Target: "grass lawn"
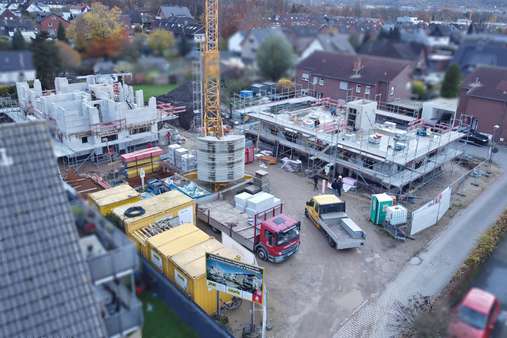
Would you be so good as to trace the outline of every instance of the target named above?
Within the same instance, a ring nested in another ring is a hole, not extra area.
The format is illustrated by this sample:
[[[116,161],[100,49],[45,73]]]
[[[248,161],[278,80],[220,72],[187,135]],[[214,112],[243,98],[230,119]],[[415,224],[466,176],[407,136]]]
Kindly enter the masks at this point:
[[[144,84],[140,85],[134,85],[134,89],[137,90],[142,89],[144,92],[144,96],[145,102],[148,102],[149,98],[153,96],[157,96],[165,94],[171,91],[176,88],[175,84],[160,85],[148,84]]]
[[[185,323],[180,320],[174,311],[167,307],[163,301],[155,297],[149,292],[144,292],[140,298],[143,304],[144,321],[143,332],[142,334],[143,338],[198,338],[197,334]],[[148,311],[148,303],[152,307],[151,311]]]

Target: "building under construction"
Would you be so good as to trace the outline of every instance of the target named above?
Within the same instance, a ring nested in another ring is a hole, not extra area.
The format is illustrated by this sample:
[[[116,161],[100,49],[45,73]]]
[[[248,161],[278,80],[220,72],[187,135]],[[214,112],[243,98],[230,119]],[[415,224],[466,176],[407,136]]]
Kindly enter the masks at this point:
[[[80,77],[71,83],[67,78],[55,78],[55,90],[43,90],[39,80],[35,80],[32,87],[26,82],[16,83],[19,105],[28,119],[38,119],[48,121],[53,136],[55,153],[58,158],[65,158],[71,162],[85,159],[99,160],[104,157],[114,157],[118,154],[133,151],[149,144],[156,144],[167,135],[166,124],[176,118],[181,111],[181,107],[174,107],[169,104],[158,104],[153,96],[145,103],[143,90],[136,90],[124,82],[131,74],[108,74],[106,75],[92,75]]]
[[[336,168],[333,173],[355,177],[360,182],[367,184],[375,183],[393,191],[401,191],[429,176],[462,153],[457,141],[464,135],[451,126],[456,124],[452,114],[450,123],[429,123],[421,119],[405,104],[400,104],[395,110],[393,103],[389,106],[380,106],[377,102],[363,99],[353,100],[341,105],[336,101],[325,99],[318,100],[313,97],[296,97],[291,99],[241,108],[250,122],[244,125],[245,133],[259,142],[263,142],[273,146],[274,155],[278,157],[301,158],[306,160],[309,169]]]

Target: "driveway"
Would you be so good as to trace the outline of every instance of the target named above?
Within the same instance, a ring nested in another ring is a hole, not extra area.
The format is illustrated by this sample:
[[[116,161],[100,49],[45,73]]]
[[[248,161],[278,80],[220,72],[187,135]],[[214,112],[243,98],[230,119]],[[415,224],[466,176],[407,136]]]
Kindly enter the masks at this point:
[[[386,285],[385,289],[378,297],[369,299],[367,303],[360,307],[334,334],[334,338],[353,337],[390,337],[396,334],[389,326],[392,316],[393,305],[397,302],[406,304],[409,298],[414,295],[435,296],[440,293],[466,258],[483,232],[489,228],[507,207],[507,170],[492,186],[486,190],[468,207],[460,211],[451,221],[445,230],[440,233],[438,237],[431,241],[426,248],[410,261],[396,278]],[[495,162],[503,166],[507,166],[507,151],[502,148],[499,153],[495,155]]]

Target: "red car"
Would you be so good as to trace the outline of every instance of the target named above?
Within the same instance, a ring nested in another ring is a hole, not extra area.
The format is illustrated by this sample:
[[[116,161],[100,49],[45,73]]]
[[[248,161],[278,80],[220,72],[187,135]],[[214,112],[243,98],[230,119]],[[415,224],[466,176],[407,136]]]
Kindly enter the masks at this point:
[[[449,336],[457,338],[487,338],[491,336],[500,311],[500,304],[498,300],[493,294],[477,288],[472,288],[457,307],[452,320],[449,326]]]

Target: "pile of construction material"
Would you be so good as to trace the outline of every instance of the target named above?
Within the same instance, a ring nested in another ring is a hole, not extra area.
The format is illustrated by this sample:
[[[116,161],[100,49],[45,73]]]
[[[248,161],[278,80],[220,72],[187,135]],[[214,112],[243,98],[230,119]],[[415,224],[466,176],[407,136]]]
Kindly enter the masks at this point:
[[[282,203],[281,200],[273,195],[266,192],[260,192],[254,195],[244,192],[235,196],[234,200],[235,202],[235,208],[242,211],[247,213],[250,219],[254,217],[254,216],[281,206]]]
[[[175,168],[179,171],[184,173],[192,171],[197,168],[197,162],[196,155],[195,151],[191,151],[177,144],[173,144],[168,147],[168,151],[165,157],[166,157],[171,167]]]
[[[254,185],[260,188],[260,190],[266,192],[270,192],[270,184],[269,179],[268,172],[264,170],[259,170],[255,172],[255,175],[253,181]]]
[[[132,178],[140,176],[141,173],[148,174],[153,173],[159,171],[161,161],[160,157],[162,153],[162,149],[158,147],[153,147],[121,155],[121,161],[123,165],[128,178]]]

